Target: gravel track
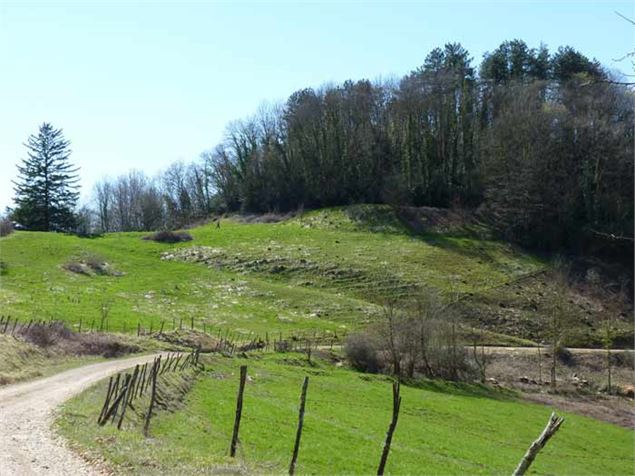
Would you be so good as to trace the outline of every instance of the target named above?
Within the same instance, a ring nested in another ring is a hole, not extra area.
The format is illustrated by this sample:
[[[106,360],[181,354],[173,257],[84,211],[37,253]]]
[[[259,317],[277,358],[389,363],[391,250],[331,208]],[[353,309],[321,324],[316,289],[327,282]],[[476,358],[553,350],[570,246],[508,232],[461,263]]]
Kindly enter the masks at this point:
[[[6,386],[0,389],[0,476],[44,475],[53,476],[101,475],[106,473],[95,465],[91,465],[69,449],[61,438],[57,437],[51,429],[55,409],[66,400],[74,396],[98,381],[127,368],[153,360],[156,356],[155,354],[93,364],[73,369],[45,378],[29,382]]]

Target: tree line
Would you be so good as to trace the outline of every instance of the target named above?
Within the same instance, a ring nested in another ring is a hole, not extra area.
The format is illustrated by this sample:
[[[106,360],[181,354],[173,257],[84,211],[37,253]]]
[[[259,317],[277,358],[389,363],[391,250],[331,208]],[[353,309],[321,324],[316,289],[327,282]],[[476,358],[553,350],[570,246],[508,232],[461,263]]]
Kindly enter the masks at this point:
[[[581,233],[593,231],[621,237],[633,235],[633,94],[626,86],[617,84],[601,66],[568,46],[550,54],[545,46],[533,50],[520,40],[505,42],[485,56],[477,72],[467,50],[455,42],[429,52],[423,65],[397,81],[375,82],[365,80],[296,91],[283,105],[261,109],[253,117],[230,124],[224,141],[211,154],[214,181],[222,206],[228,210],[283,211],[302,206],[309,208],[364,202],[402,205],[476,208],[508,238],[551,250],[572,244]]]
[[[593,236],[630,243],[633,235],[633,91],[613,78],[601,65],[568,46],[551,53],[544,47],[530,48],[521,40],[505,41],[475,66],[469,52],[457,42],[430,51],[422,65],[398,80],[382,81],[359,80],[296,91],[283,103],[261,107],[252,117],[230,123],[221,143],[190,164],[176,163],[154,178],[135,170],[114,178],[103,178],[94,188],[94,207],[79,214],[80,222],[103,231],[152,230],[160,228],[177,228],[214,213],[237,212],[269,212],[360,203],[471,208],[492,224],[505,238],[548,250],[579,246],[580,237]]]

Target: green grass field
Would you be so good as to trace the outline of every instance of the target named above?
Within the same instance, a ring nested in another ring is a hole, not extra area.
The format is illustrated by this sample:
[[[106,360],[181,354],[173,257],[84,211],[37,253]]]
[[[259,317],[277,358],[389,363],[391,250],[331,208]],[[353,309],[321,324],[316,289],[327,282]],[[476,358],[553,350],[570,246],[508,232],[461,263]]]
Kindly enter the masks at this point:
[[[497,315],[495,325],[486,335],[490,343],[527,343],[549,301],[548,278],[536,274],[551,267],[549,262],[487,236],[487,230],[466,227],[413,233],[387,207],[359,206],[309,212],[279,223],[244,223],[231,219],[189,230],[195,240],[186,243],[164,244],[143,240],[144,233],[115,233],[92,239],[52,233],[17,232],[0,240],[2,314],[25,320],[54,319],[85,330],[98,327],[107,310],[105,330],[134,333],[139,323],[145,330],[182,325],[238,333],[339,332],[357,329],[381,315],[383,300],[411,296],[428,287],[446,298],[457,295],[481,315]],[[311,376],[305,429],[298,467],[299,474],[369,474],[375,472],[391,411],[391,384],[386,377],[355,373],[323,359],[310,367],[303,356],[292,354],[251,355],[249,359],[208,357],[207,367],[176,412],[161,412],[152,422],[152,438],[144,439],[134,418],[127,422],[125,431],[94,425],[105,391],[103,382],[67,403],[58,422],[59,430],[84,451],[102,456],[120,473],[161,474],[223,472],[285,473],[291,453],[302,377]],[[551,411],[547,407],[520,402],[511,394],[494,391],[481,386],[428,382],[403,388],[403,407],[387,470],[394,474],[510,474],[531,441],[540,433]],[[566,423],[531,469],[536,474],[632,474],[633,431],[579,416],[567,415]],[[248,363],[251,380],[247,386],[239,459],[226,457],[233,419],[239,364]],[[67,270],[68,263],[107,261],[109,273],[84,275]]]
[[[301,384],[305,375],[310,376],[304,429],[297,470],[299,474],[375,474],[391,412],[391,383],[386,377],[362,374],[334,366],[330,361],[318,360],[309,366],[304,356],[293,354],[269,354],[245,359],[215,357],[206,359],[206,369],[185,400],[185,407],[173,413],[164,411],[152,420],[150,439],[143,438],[138,420],[130,419],[122,432],[111,426],[98,427],[95,422],[106,391],[103,382],[66,404],[57,423],[61,432],[86,453],[103,455],[118,473],[150,474],[283,473],[287,471],[293,445]],[[512,394],[493,391],[481,386],[429,382],[419,384],[418,388],[402,386],[402,408],[387,467],[389,474],[510,474],[529,445],[541,432],[551,412],[547,407],[518,401]],[[634,451],[632,431],[581,416],[565,414],[565,423],[539,456],[530,470],[531,474],[619,475],[632,474]],[[240,364],[248,365],[248,378],[240,435],[241,445],[236,461],[227,456],[234,417],[238,370]]]
[[[0,241],[0,259],[5,263],[6,271],[1,278],[0,296],[3,312],[22,319],[60,319],[77,328],[81,318],[84,329],[100,323],[102,306],[110,307],[107,324],[109,330],[132,332],[139,321],[144,328],[158,329],[162,320],[166,322],[166,329],[183,319],[188,324],[193,316],[197,328],[221,327],[244,333],[313,330],[336,331],[360,326],[376,317],[383,298],[415,293],[423,287],[433,288],[443,295],[455,293],[476,295],[547,267],[547,263],[501,242],[464,234],[412,234],[384,207],[339,208],[307,213],[286,222],[271,224],[244,224],[225,219],[220,230],[213,225],[191,229],[194,241],[173,245],[141,240],[143,233],[117,233],[91,239],[51,233],[17,232]],[[66,263],[91,257],[106,260],[121,276],[75,274],[63,268]]]

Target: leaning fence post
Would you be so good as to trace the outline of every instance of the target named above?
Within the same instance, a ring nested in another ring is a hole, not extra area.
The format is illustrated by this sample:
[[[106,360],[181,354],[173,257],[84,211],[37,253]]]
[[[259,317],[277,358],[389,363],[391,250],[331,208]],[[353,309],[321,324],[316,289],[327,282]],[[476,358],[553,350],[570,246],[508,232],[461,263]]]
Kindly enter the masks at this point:
[[[153,408],[156,395],[156,381],[157,379],[161,356],[155,361],[153,367],[150,373],[151,383],[152,385],[150,401],[148,411],[145,420],[143,432],[146,437],[148,436],[149,426]]]
[[[303,425],[305,407],[306,397],[307,390],[309,381],[308,375],[304,380],[302,388],[300,406],[299,410],[298,423],[294,448],[289,470],[289,475],[294,476],[299,449]]]
[[[237,403],[232,438],[230,448],[230,456],[235,457],[236,452],[236,448],[238,440],[239,429],[242,411],[244,387],[245,385],[247,374],[247,366],[244,365],[240,367],[240,380],[238,393],[237,398]]]
[[[400,392],[400,387],[399,382],[393,382],[393,408],[392,419],[388,429],[380,462],[377,472],[378,476],[383,476],[385,467],[388,458],[393,434],[397,424],[401,401]]]
[[[114,389],[113,382],[113,376],[110,376],[105,400],[102,409],[98,418],[98,423],[100,423],[106,412],[110,401],[111,395],[111,391],[115,390]]]
[[[552,436],[557,432],[564,420],[564,418],[558,416],[554,413],[552,413],[546,426],[540,436],[532,443],[515,470],[512,476],[520,476],[524,475],[540,451],[547,443]]]
[[[138,377],[139,366],[137,365],[134,370],[127,387],[125,391],[125,394],[123,398],[123,405],[120,417],[116,428],[120,430],[124,419],[127,407],[131,400],[131,396],[134,391],[136,381]]]

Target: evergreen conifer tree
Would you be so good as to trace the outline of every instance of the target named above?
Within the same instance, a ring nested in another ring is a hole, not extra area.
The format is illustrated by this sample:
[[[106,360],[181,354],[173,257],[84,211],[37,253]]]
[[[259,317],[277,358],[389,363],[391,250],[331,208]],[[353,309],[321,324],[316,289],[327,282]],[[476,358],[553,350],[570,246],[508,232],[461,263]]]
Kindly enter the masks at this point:
[[[77,173],[79,168],[70,163],[70,142],[65,139],[61,129],[55,129],[50,123],[43,123],[40,127],[37,135],[32,134],[24,145],[28,150],[27,157],[17,166],[19,173],[17,181],[13,181],[15,194],[15,207],[12,212],[13,219],[30,230],[48,231],[73,229],[75,222],[74,209],[79,196],[79,177]]]

